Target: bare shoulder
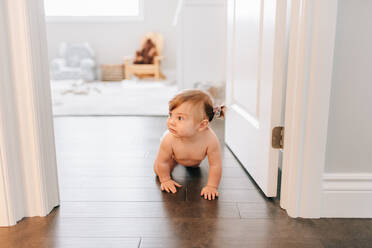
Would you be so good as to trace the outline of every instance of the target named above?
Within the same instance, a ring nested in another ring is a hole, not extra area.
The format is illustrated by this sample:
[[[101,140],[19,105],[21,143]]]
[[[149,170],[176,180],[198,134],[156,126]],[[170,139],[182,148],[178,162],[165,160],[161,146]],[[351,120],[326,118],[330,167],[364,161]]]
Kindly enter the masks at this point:
[[[207,135],[207,141],[208,149],[215,149],[219,148],[220,144],[219,145],[219,140],[217,136],[214,131],[210,128],[209,128],[206,137]]]
[[[160,147],[159,148],[157,158],[158,161],[165,161],[170,160],[173,152],[173,145],[172,147],[174,137],[171,136],[174,136],[167,132],[166,131],[161,139]]]
[[[167,130],[163,135],[163,136],[161,140],[161,147],[172,147],[172,143],[174,142],[174,138],[172,134]]]

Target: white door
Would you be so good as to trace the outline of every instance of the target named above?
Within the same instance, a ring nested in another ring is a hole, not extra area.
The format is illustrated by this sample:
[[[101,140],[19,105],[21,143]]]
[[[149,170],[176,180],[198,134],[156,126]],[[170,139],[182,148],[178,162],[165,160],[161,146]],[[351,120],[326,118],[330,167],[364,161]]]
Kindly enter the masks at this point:
[[[271,134],[273,127],[280,126],[281,120],[283,78],[285,68],[286,6],[286,0],[228,0],[227,13],[228,22],[227,41],[227,76],[226,101],[228,109],[226,115],[226,121],[225,142],[260,187],[267,197],[276,197],[279,155],[279,150],[271,148]]]

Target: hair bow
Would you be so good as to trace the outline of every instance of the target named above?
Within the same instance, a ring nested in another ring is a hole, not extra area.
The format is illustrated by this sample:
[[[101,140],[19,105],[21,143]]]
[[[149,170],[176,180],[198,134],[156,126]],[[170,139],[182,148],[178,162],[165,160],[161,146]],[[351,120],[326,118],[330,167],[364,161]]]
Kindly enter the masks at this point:
[[[219,118],[221,115],[222,107],[221,106],[217,106],[213,108],[213,110],[215,118]]]

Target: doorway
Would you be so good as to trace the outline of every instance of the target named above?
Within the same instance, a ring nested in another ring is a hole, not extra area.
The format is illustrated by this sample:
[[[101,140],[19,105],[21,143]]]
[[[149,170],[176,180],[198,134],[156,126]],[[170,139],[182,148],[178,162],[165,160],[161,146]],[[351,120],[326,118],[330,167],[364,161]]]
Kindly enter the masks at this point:
[[[19,69],[20,67],[11,68],[16,72],[20,73],[13,73],[18,76],[14,80],[20,87],[24,81],[28,83],[24,85],[23,89],[16,94],[7,88],[7,92],[12,92],[8,97],[14,96],[15,101],[20,108],[30,115],[19,115],[19,118],[22,118],[22,122],[19,123],[24,125],[24,129],[21,128],[20,130],[24,130],[31,131],[29,132],[35,135],[31,136],[38,141],[42,141],[37,143],[43,145],[47,144],[49,148],[50,148],[49,143],[51,139],[51,135],[47,132],[51,130],[51,123],[46,119],[41,119],[45,117],[38,118],[43,114],[49,113],[48,104],[48,93],[45,89],[45,86],[38,82],[46,82],[44,75],[46,75],[44,68],[45,63],[44,63],[41,57],[46,53],[37,53],[38,49],[34,42],[30,46],[34,49],[29,49],[29,47],[20,45],[18,41],[25,40],[23,41],[27,41],[30,39],[22,39],[14,40],[15,35],[13,32],[11,37],[13,42],[11,48],[13,48],[12,53],[4,53],[9,55],[12,59],[14,55],[20,55],[17,57],[17,61],[35,61],[35,63],[24,63],[24,68]],[[39,30],[38,32],[34,33],[30,32],[31,37],[29,38],[32,40],[38,40],[40,33],[42,37],[44,32],[39,32],[40,27],[37,25],[38,21],[32,22],[27,22],[27,18],[20,18],[18,21],[17,17],[22,17],[22,15],[16,16],[18,15],[12,16],[9,11],[10,28],[11,27],[15,28],[20,26],[18,25],[14,25],[18,22],[22,24],[22,27],[29,27],[24,30],[28,30],[30,25],[34,28],[33,30]],[[52,159],[53,152],[49,149],[48,152],[44,152],[40,154],[43,159],[42,161],[49,161],[50,166],[52,163],[53,157]],[[35,144],[35,140],[30,140],[30,135],[24,135],[14,136],[12,137],[19,137],[23,140],[26,140],[24,144],[24,149],[26,149],[28,144]],[[28,8],[22,8],[29,13],[34,13],[31,11],[36,11],[39,5],[35,6],[29,6],[25,3],[24,3]],[[53,175],[52,166],[51,166],[44,168],[48,170],[42,175]],[[296,135],[291,138],[296,142],[300,142],[303,137]],[[33,20],[35,20],[31,18],[39,18],[39,14],[35,16],[31,14],[28,16]],[[306,95],[312,93],[314,89],[310,87],[310,91],[305,91]],[[42,181],[43,178],[40,179],[40,185],[47,185],[47,182]],[[299,193],[304,188],[298,188],[295,184],[295,187],[290,187],[296,190],[299,189]],[[49,187],[44,187],[45,192],[52,192]],[[32,157],[30,157],[30,166],[32,163],[36,164]],[[308,171],[310,167],[306,166],[311,162],[307,161],[305,167]],[[37,120],[45,120],[36,123],[32,121],[36,119]],[[21,32],[17,34],[23,38],[24,34]],[[38,60],[43,66],[36,66]],[[9,5],[13,6],[15,11],[17,10],[16,6],[9,3]],[[38,152],[30,148],[30,155],[33,152]],[[305,96],[301,95],[301,99],[309,99]],[[313,118],[309,123],[314,123],[315,119]],[[303,200],[309,195],[305,194],[302,199]],[[293,197],[299,195],[298,192],[296,194],[292,194]],[[38,107],[41,107],[36,111],[32,111]],[[31,114],[37,115],[34,119]],[[296,119],[301,121],[296,123],[302,123],[300,118]],[[45,98],[41,97],[34,97],[37,96],[45,96]],[[311,110],[312,105],[307,107]],[[18,47],[22,49],[13,49]],[[301,128],[300,125],[295,128]],[[26,142],[28,138],[30,142]],[[318,181],[320,177],[316,177]],[[29,189],[33,189],[32,185]],[[14,129],[9,130],[14,132]],[[53,197],[53,194],[48,195]],[[299,63],[303,65],[303,62]],[[312,70],[311,73],[315,73]],[[316,159],[320,159],[317,156]],[[21,207],[21,204],[17,205]],[[48,199],[51,200],[50,196]],[[34,73],[29,73],[32,71]],[[310,160],[312,158],[310,155]],[[291,182],[296,182],[295,180]],[[44,192],[39,192],[41,194]],[[40,194],[39,197],[42,197]],[[5,30],[1,30],[2,32]]]

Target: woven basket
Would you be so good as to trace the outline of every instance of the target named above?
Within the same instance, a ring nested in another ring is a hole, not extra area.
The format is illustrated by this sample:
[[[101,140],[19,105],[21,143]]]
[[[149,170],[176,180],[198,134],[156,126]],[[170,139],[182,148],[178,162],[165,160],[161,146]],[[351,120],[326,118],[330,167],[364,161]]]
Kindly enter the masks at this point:
[[[101,80],[104,81],[122,81],[124,78],[124,65],[122,64],[114,64],[110,65],[108,64],[104,64],[102,65],[101,66]]]

